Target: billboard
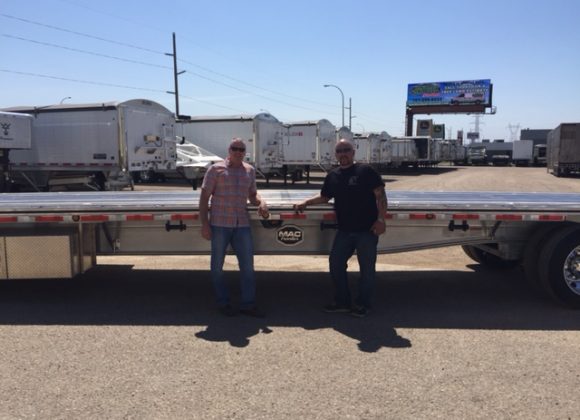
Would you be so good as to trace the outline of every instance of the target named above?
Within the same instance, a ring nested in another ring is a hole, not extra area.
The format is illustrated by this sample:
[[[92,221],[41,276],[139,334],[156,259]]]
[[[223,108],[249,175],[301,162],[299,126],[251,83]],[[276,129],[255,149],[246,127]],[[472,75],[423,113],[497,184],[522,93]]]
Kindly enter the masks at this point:
[[[430,119],[428,120],[418,120],[417,123],[416,135],[419,136],[431,136],[432,134],[432,120]]]
[[[433,131],[432,137],[438,139],[444,139],[445,137],[445,124],[433,124],[432,129],[432,133]]]
[[[480,80],[471,80],[442,82],[422,83],[408,84],[407,107],[440,106],[453,106],[460,107],[463,105],[482,105],[487,107],[491,107],[492,97],[492,86],[490,78]]]

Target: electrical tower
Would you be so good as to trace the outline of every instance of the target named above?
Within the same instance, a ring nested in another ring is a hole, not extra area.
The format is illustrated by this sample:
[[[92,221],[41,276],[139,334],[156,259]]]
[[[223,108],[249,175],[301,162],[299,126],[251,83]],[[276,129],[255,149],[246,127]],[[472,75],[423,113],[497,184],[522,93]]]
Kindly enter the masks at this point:
[[[509,125],[508,123],[508,128],[510,131],[510,141],[513,142],[519,140],[520,132],[520,124],[513,125],[510,123]]]
[[[486,124],[480,121],[481,115],[481,114],[478,113],[474,115],[474,122],[472,123],[474,127],[472,132],[468,133],[468,138],[470,139],[470,143],[472,143],[477,139],[481,140],[480,129],[480,125]]]

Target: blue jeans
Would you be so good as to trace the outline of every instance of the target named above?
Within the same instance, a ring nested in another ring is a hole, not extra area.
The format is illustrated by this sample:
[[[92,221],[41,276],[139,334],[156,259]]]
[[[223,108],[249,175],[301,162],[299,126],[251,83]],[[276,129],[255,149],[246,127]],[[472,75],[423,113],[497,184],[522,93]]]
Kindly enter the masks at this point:
[[[371,306],[371,298],[374,289],[377,253],[378,236],[371,232],[346,232],[338,230],[336,234],[329,257],[330,273],[334,287],[334,303],[337,305],[351,307],[351,298],[347,274],[347,262],[356,249],[360,270],[360,276],[358,284],[358,294],[355,301],[355,305],[370,308]]]
[[[253,256],[253,241],[250,227],[237,227],[233,228],[225,227],[211,226],[211,277],[216,296],[217,304],[221,306],[229,305],[230,301],[228,288],[223,277],[223,266],[228,245],[231,245],[236,255],[240,271],[241,302],[240,307],[247,310],[255,305],[255,282]]]

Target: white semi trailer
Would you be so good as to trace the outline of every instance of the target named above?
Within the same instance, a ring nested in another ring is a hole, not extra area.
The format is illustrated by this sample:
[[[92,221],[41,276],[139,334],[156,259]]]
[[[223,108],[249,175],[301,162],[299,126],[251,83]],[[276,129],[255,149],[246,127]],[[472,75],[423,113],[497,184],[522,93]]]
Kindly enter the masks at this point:
[[[284,133],[282,148],[282,163],[286,169],[286,172],[291,174],[293,179],[297,180],[301,179],[304,172],[309,173],[311,167],[318,167],[324,170],[331,168],[335,160],[334,149],[336,141],[336,127],[329,121],[325,119],[317,120],[292,122],[285,125],[286,129]]]
[[[5,110],[33,115],[31,149],[14,151],[11,155],[11,171],[14,179],[23,189],[30,188],[36,191],[73,188],[82,185],[92,189],[107,190],[116,190],[132,185],[133,179],[146,172],[176,168],[175,120],[172,112],[158,103],[142,99],[115,102],[84,104],[64,104],[41,107],[17,107]]]
[[[0,201],[0,279],[71,278],[95,266],[97,255],[161,255],[180,254],[205,255],[210,253],[210,242],[201,239],[198,203],[199,193],[194,191],[148,192],[109,192],[5,193]],[[530,286],[569,306],[580,308],[580,194],[546,193],[444,192],[388,191],[389,209],[386,215],[387,233],[379,238],[378,252],[382,254],[456,245],[461,245],[469,257],[482,264],[497,268],[507,268],[522,265]],[[271,216],[266,220],[258,219],[254,208],[250,212],[256,254],[327,254],[330,250],[336,226],[334,211],[330,205],[311,206],[303,213],[295,213],[292,205],[312,195],[312,190],[284,190],[261,190],[262,195],[269,204]]]
[[[178,121],[178,133],[184,140],[199,146],[216,155],[226,157],[228,156],[228,149],[232,138],[242,138],[246,144],[246,152],[245,161],[251,164],[266,178],[276,174],[281,174],[283,169],[282,160],[282,146],[285,129],[284,125],[273,116],[267,113],[261,113],[254,115],[243,115],[196,117]]]
[[[530,166],[533,161],[534,145],[532,140],[519,140],[513,141],[512,148],[512,163],[516,166]]]
[[[26,150],[31,148],[32,130],[32,123],[33,119],[32,115],[7,112],[0,112],[0,193],[7,192],[12,189],[12,180],[10,172],[10,152],[16,150]]]

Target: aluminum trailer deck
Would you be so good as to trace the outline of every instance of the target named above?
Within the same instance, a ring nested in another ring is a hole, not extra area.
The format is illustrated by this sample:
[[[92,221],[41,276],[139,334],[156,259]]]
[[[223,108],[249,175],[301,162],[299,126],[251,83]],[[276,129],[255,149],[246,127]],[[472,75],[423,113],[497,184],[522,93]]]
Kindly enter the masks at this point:
[[[210,243],[201,238],[198,209],[199,191],[144,192],[83,192],[3,194],[0,201],[0,278],[74,277],[95,265],[97,255],[161,255],[180,254],[202,255],[210,253]],[[532,286],[567,304],[580,307],[580,194],[559,193],[449,192],[388,191],[387,233],[379,238],[378,253],[389,253],[456,245],[460,245],[471,258],[484,265],[509,268],[521,263]],[[328,254],[336,226],[332,205],[311,206],[301,215],[293,210],[293,205],[315,194],[317,190],[260,190],[270,208],[271,218],[262,221],[250,207],[256,254]]]

